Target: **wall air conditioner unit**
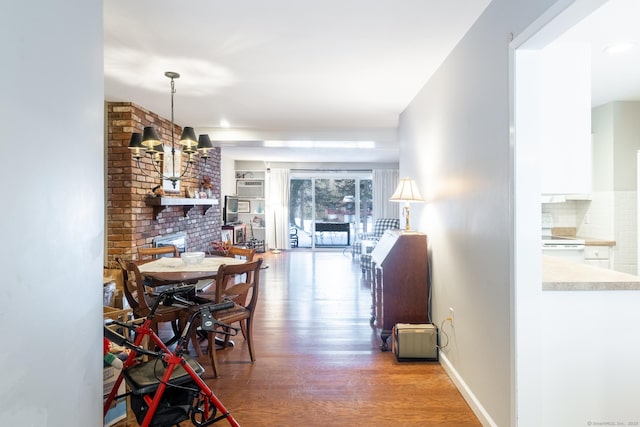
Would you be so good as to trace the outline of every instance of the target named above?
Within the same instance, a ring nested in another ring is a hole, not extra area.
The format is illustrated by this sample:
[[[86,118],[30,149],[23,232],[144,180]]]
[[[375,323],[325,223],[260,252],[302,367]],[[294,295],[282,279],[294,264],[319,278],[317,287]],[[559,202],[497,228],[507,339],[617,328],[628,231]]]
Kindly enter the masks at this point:
[[[236,185],[236,193],[238,197],[260,198],[264,197],[264,180],[237,180]]]

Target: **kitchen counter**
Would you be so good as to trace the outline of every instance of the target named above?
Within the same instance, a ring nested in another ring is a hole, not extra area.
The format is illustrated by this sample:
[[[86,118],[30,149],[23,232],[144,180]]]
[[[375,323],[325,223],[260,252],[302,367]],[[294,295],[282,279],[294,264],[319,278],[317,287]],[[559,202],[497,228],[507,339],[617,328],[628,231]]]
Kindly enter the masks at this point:
[[[585,246],[607,246],[612,247],[616,245],[616,242],[611,240],[604,240],[595,238],[583,237],[579,236],[575,238],[581,239],[585,241]]]
[[[567,290],[575,291],[604,290],[640,290],[640,277],[633,275],[580,263],[576,263],[550,256],[542,255],[542,289],[551,291],[556,290],[566,291]]]
[[[577,239],[584,240],[586,246],[609,246],[611,247],[616,246],[616,242],[612,240],[606,240],[598,238],[579,236],[576,235],[576,228],[572,227],[553,227],[550,233],[554,236],[570,239]]]

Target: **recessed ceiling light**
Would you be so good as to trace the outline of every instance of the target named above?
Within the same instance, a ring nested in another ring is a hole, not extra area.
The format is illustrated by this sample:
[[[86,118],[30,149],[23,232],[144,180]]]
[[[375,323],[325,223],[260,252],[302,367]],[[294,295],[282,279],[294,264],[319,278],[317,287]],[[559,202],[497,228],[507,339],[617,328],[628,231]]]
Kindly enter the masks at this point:
[[[610,54],[619,54],[627,52],[631,50],[634,46],[634,44],[630,42],[619,42],[611,44],[604,48],[604,52]]]
[[[230,127],[230,123],[225,119],[221,119],[219,125],[220,123],[220,127],[224,128],[228,128]]]

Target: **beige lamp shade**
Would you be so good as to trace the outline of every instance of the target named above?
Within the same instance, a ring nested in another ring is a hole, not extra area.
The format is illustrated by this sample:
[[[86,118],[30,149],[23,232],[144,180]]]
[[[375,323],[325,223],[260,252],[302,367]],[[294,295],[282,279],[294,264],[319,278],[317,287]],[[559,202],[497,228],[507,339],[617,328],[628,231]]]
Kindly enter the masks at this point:
[[[402,202],[406,203],[403,209],[406,221],[405,230],[410,231],[411,230],[410,219],[410,209],[409,202],[423,202],[424,200],[420,194],[415,183],[415,181],[407,177],[400,180],[400,182],[396,190],[389,200],[391,201]]]
[[[416,184],[414,180],[409,178],[402,178],[399,184],[393,195],[391,196],[390,201],[405,202],[411,202],[424,201],[417,188]]]

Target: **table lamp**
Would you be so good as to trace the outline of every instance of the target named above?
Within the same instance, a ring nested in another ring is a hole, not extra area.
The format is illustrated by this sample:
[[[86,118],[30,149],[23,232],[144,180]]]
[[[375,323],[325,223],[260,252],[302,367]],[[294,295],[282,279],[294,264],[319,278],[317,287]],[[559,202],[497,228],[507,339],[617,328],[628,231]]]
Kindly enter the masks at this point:
[[[424,200],[420,194],[415,183],[415,181],[407,177],[400,180],[400,182],[394,193],[389,200],[399,202],[406,202],[403,210],[406,222],[405,231],[411,231],[410,220],[410,202],[423,202]]]

